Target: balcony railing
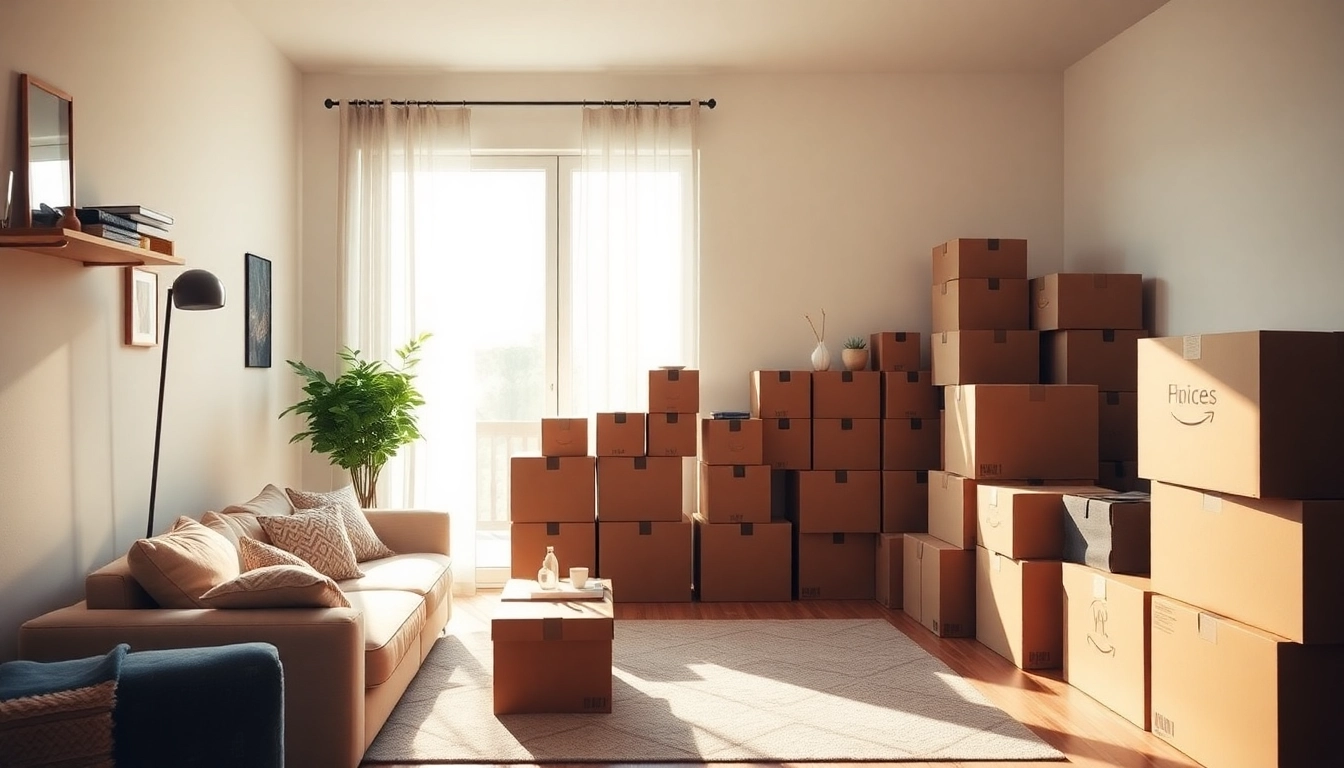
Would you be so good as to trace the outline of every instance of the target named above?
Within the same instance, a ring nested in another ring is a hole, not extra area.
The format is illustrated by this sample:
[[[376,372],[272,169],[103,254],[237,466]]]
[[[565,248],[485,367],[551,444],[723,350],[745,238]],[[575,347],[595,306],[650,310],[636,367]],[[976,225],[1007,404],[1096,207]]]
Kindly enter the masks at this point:
[[[477,508],[477,530],[507,530],[509,526],[510,495],[510,458],[515,455],[530,453],[534,455],[540,452],[540,421],[503,421],[477,422],[476,436]]]

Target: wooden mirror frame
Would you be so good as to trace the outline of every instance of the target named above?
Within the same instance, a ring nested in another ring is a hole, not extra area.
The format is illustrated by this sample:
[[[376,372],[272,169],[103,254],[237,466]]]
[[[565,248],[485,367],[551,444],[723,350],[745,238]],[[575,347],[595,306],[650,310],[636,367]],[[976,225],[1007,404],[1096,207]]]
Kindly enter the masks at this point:
[[[23,228],[33,226],[32,213],[38,202],[32,199],[31,171],[32,155],[32,141],[30,95],[34,88],[53,96],[64,104],[68,129],[68,143],[70,156],[68,181],[70,192],[68,206],[75,208],[75,161],[73,131],[73,99],[69,94],[39,79],[22,72],[19,77],[19,104],[18,157],[11,205],[9,226]]]

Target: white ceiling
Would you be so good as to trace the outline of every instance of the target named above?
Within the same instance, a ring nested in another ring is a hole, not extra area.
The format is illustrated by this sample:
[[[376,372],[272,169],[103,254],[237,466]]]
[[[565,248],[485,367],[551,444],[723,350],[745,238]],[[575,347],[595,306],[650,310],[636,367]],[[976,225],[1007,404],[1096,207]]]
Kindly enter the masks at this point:
[[[1167,0],[391,0],[232,0],[239,10],[301,70],[309,73],[552,72],[668,73],[836,73],[1061,71],[1162,5]]]

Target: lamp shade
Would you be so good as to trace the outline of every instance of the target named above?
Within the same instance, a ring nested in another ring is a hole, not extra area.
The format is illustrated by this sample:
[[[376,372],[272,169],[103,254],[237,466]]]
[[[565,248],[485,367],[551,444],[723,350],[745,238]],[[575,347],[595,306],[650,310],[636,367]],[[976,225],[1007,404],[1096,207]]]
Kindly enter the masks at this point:
[[[225,288],[221,281],[210,272],[202,269],[191,269],[178,276],[172,286],[172,294],[173,306],[182,310],[211,310],[221,308],[225,305]]]

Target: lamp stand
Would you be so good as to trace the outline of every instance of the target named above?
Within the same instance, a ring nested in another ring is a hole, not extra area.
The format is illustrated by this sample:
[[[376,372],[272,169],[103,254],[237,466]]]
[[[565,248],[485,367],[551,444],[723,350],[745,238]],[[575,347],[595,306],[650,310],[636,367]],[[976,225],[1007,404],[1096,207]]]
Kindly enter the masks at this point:
[[[166,373],[173,304],[173,287],[167,290],[167,304],[165,314],[161,361],[161,370],[159,383],[151,481],[146,538],[153,537],[155,510],[161,441]]]

